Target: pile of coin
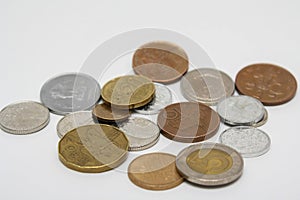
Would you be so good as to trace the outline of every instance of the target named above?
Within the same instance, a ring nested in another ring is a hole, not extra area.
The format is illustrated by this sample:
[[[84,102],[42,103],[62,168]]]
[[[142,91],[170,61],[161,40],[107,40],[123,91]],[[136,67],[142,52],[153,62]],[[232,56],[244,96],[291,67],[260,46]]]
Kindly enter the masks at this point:
[[[97,173],[102,172],[116,168],[124,162],[131,151],[141,151],[152,147],[159,141],[160,135],[177,142],[188,144],[177,156],[162,152],[144,154],[135,158],[128,166],[128,177],[136,185],[143,188],[153,190],[163,190],[172,188],[179,185],[185,180],[203,186],[214,186],[225,185],[235,181],[242,175],[244,165],[243,157],[255,157],[265,154],[270,149],[271,140],[269,135],[256,127],[264,125],[268,119],[268,112],[264,106],[280,105],[289,101],[296,95],[297,83],[295,77],[284,68],[271,64],[260,63],[247,66],[239,71],[234,82],[227,73],[211,68],[200,68],[189,71],[189,63],[187,53],[180,47],[172,43],[161,41],[146,43],[138,48],[134,54],[132,61],[132,66],[136,75],[126,75],[118,77],[114,77],[101,88],[98,82],[89,75],[81,73],[72,73],[60,75],[50,79],[42,87],[40,93],[41,103],[30,101],[15,103],[7,106],[0,113],[0,128],[7,133],[22,135],[36,132],[44,128],[49,122],[49,111],[55,114],[64,115],[57,125],[57,133],[60,139],[58,147],[59,158],[66,167],[80,172]],[[166,84],[173,83],[180,80],[181,93],[189,101],[183,102],[173,102],[171,91]],[[231,127],[220,134],[218,143],[204,142],[219,133],[219,127],[221,122]],[[134,112],[143,115],[157,115],[157,123],[142,117],[134,117]],[[235,92],[235,87],[240,95],[233,96]]]

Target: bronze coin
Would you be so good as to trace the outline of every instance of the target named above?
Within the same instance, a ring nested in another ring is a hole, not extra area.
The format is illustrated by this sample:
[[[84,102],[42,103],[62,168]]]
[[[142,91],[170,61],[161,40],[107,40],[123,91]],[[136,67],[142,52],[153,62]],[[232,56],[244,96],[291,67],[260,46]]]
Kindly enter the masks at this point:
[[[183,102],[179,103],[172,104],[168,106],[159,113],[158,117],[157,122],[162,134],[168,138],[179,142],[192,143],[202,141],[210,138],[216,134],[219,128],[220,123],[220,119],[218,114],[213,110],[209,107],[203,104],[199,103]]]
[[[115,108],[103,103],[104,104],[99,104],[95,106],[92,112],[93,116],[100,122],[109,123],[120,122],[124,121],[130,117],[131,113],[129,110],[122,110]]]
[[[170,154],[164,153],[151,153],[149,154],[145,154],[138,157],[131,162],[128,168],[128,176],[131,181],[136,185],[145,189],[154,190],[164,190],[173,188],[177,186],[183,182],[183,178],[179,174],[177,171],[175,162],[176,158],[175,156]]]
[[[294,76],[290,72],[283,68],[272,64],[260,63],[258,64],[253,64],[246,67],[239,71],[236,77],[236,87],[239,93],[242,94],[254,97],[261,101],[265,105],[271,106],[283,104],[291,100],[295,96],[297,88],[297,82]]]
[[[149,78],[155,82],[168,83],[173,82],[177,80],[183,76],[187,71],[189,66],[188,57],[184,50],[180,47],[174,44],[168,42],[162,41],[155,41],[157,42],[152,42],[145,44],[138,49],[134,54],[132,64],[134,70],[136,74],[143,75]]]

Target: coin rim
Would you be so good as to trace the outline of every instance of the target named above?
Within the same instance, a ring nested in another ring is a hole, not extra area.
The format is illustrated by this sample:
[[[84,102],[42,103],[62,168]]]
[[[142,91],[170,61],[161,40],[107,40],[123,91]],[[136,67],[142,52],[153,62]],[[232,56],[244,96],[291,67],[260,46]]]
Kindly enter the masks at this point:
[[[97,115],[96,116],[95,110],[97,106],[102,106],[103,104],[109,107],[111,106],[109,105],[106,104],[106,103],[103,103],[99,104],[95,105],[95,106],[92,111],[92,116],[98,120],[99,122],[108,123],[113,123],[126,121],[131,115],[131,111],[129,110],[127,114],[122,116],[123,117],[116,118],[112,119],[114,118],[101,118],[101,116]]]

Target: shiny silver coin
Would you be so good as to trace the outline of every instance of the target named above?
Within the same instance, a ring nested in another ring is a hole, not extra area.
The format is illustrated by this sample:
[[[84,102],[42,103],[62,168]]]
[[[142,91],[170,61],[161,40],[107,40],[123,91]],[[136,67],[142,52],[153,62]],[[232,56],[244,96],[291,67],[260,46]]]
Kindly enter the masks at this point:
[[[259,127],[265,124],[266,124],[266,123],[268,120],[268,112],[266,108],[264,110],[264,115],[262,119],[258,122],[251,125],[253,127]]]
[[[233,127],[226,130],[220,135],[220,142],[226,145],[230,146],[235,149],[244,157],[256,157],[264,154],[269,151],[271,143],[271,140],[269,136],[264,132],[263,131],[253,127],[238,126],[240,127]]]
[[[238,179],[242,174],[243,169],[244,165],[243,159],[237,151],[232,148],[222,144],[212,143],[201,143],[199,144],[193,145],[186,148],[181,151],[176,158],[176,166],[180,174],[187,180],[193,183],[205,186],[216,186],[228,184]]]
[[[217,105],[217,111],[223,122],[230,125],[236,126],[240,126],[244,125],[246,126],[250,126],[257,123],[262,120],[263,116],[264,118],[265,111],[264,107],[262,103],[256,99],[249,96],[234,96],[226,98]]]
[[[73,112],[86,110],[90,109],[99,101],[101,92],[100,86],[96,80],[92,77],[88,75],[80,73],[69,73],[71,74],[66,74],[55,77],[47,81],[43,86],[40,93],[40,97],[43,104],[50,109],[50,111],[56,114],[63,115]]]
[[[49,111],[46,107],[41,104],[37,102],[31,101],[26,101],[22,102],[16,103],[6,106],[0,113],[0,128],[6,132],[17,135],[21,135],[33,133],[38,131],[42,129],[49,123],[50,115]]]
[[[79,111],[77,112],[71,113],[65,116],[58,122],[57,127],[57,133],[60,138],[61,138],[67,133],[72,130],[81,126],[96,124],[95,123],[93,119],[92,112],[90,111]]]
[[[154,83],[156,91],[155,93],[155,97],[150,103],[145,106],[141,108],[136,109],[135,111],[138,113],[146,115],[150,115],[159,113],[161,109],[165,108],[168,105],[172,103],[172,94],[170,90],[165,86],[161,84],[155,83]]]
[[[137,118],[131,118],[127,121],[119,125],[119,129],[123,131],[127,137],[129,141],[129,151],[135,151],[144,150],[149,148],[156,144],[158,142],[160,134],[160,131],[157,125],[148,119],[136,117]]]
[[[182,78],[180,88],[181,86],[181,91],[183,95],[186,99],[190,101],[203,103],[207,105],[216,105],[220,101],[225,98],[230,96],[234,93],[235,87],[233,80],[225,73],[221,71],[211,68],[200,68],[189,72]]]

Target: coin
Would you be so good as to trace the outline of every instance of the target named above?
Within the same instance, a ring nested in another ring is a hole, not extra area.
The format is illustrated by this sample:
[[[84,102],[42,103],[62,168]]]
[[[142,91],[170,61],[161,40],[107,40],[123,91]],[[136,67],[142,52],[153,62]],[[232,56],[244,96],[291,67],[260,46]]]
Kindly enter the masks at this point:
[[[244,164],[243,159],[239,153],[235,150],[227,146],[222,144],[210,143],[201,143],[199,144],[193,145],[186,148],[181,151],[176,158],[176,166],[180,174],[187,180],[193,183],[205,186],[218,186],[228,184],[238,179],[242,174]]]
[[[263,131],[253,127],[239,126],[237,127],[233,127],[226,130],[220,135],[220,142],[226,145],[230,146],[235,149],[244,157],[256,157],[264,154],[269,151],[271,143],[271,140],[269,136],[264,132]]]
[[[115,78],[116,79],[111,80],[105,84],[102,90],[102,98],[106,103],[111,105],[111,107],[119,109],[132,109],[136,108],[141,107],[149,103],[154,98],[155,92],[155,87],[151,80],[143,76],[131,75],[126,75],[128,76],[123,76]]]
[[[236,126],[237,125],[241,125],[250,126],[257,123],[257,122],[261,121],[265,113],[265,111],[264,107],[261,102],[256,99],[249,96],[233,96],[227,98],[220,102],[217,106],[217,111],[223,121],[227,124]]]
[[[295,96],[297,88],[297,82],[294,76],[290,72],[283,68],[272,64],[260,63],[256,64],[253,64],[246,67],[239,71],[236,77],[236,87],[239,93],[257,98],[259,100],[265,105],[271,106],[283,104],[291,100]]]
[[[183,102],[179,103],[172,104],[168,106],[159,113],[157,120],[158,125],[163,135],[172,140],[189,143],[202,141],[210,138],[215,135],[219,128],[220,123],[220,119],[217,113],[209,107],[203,104],[199,103]]]
[[[60,140],[59,145],[59,158],[64,165],[69,168],[80,172],[95,173],[103,172],[115,168],[124,162],[127,157],[128,151],[128,141],[124,133],[115,127],[109,125],[101,124],[96,124],[94,125],[89,125],[80,127],[69,132]]]
[[[156,42],[151,42],[143,45],[135,52],[133,57],[132,64],[134,70],[137,74],[146,76],[155,82],[168,83],[175,81],[182,77],[188,69],[189,64],[187,55],[183,49],[175,44],[163,41],[154,41]]]
[[[50,116],[49,111],[46,107],[41,104],[37,102],[31,101],[22,102],[11,104],[5,107],[0,113],[0,128],[5,132],[17,135],[21,135],[33,133],[38,131],[44,128],[49,122]]]
[[[165,86],[161,84],[155,83],[154,82],[155,88],[155,96],[153,100],[149,103],[143,107],[136,109],[135,111],[138,113],[146,115],[150,115],[159,113],[161,109],[172,103],[172,94],[170,90]]]
[[[60,138],[61,138],[68,132],[72,130],[81,126],[95,124],[91,111],[79,111],[77,112],[76,112],[68,114],[61,119],[57,124],[57,133]]]
[[[251,125],[254,127],[259,127],[265,124],[266,124],[266,123],[268,120],[268,114],[267,109],[264,109],[264,115],[262,119],[263,120],[261,120],[258,122]]]
[[[99,85],[97,81],[92,77],[86,74],[80,73],[70,73],[68,74],[60,75],[53,78],[49,80],[45,83],[41,89],[40,96],[42,103],[47,107],[55,114],[64,115],[73,112],[91,109],[100,99],[100,94],[101,90]]]
[[[93,116],[100,122],[107,123],[112,123],[124,121],[130,117],[131,113],[129,110],[122,110],[110,107],[109,105],[102,103],[104,104],[99,104],[95,106],[92,112]]]
[[[149,120],[144,118],[137,117],[135,118],[131,118],[127,121],[119,125],[119,129],[123,131],[127,137],[129,141],[129,151],[135,151],[144,150],[149,148],[156,144],[159,139],[160,134],[160,130],[159,129],[155,123]]]
[[[176,169],[175,162],[175,156],[170,154],[164,153],[148,153],[150,154],[145,154],[138,157],[131,162],[128,168],[128,176],[131,181],[136,185],[145,189],[152,190],[165,190],[173,188],[177,186],[183,182],[183,178],[179,175]]]

